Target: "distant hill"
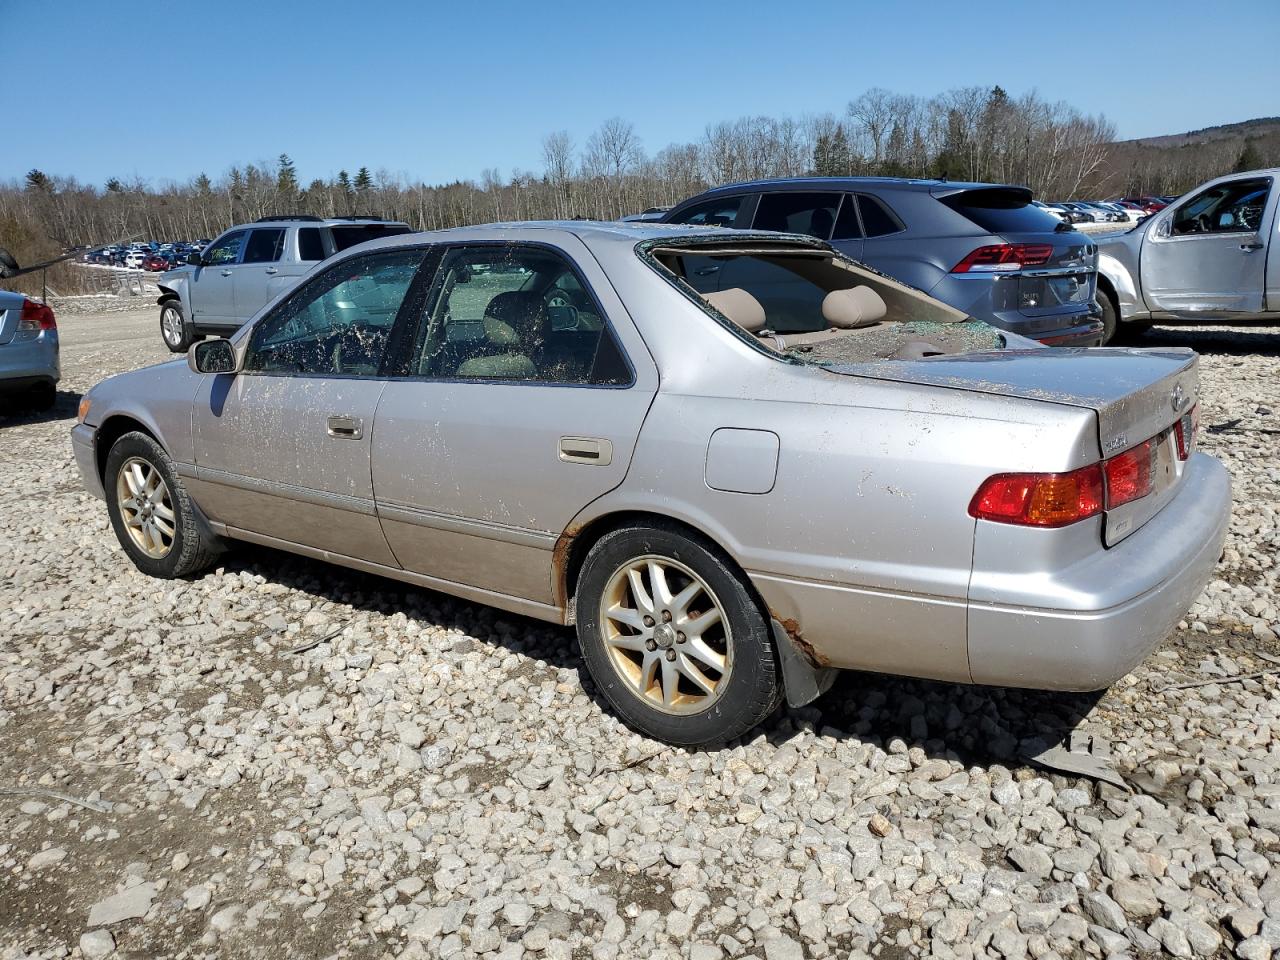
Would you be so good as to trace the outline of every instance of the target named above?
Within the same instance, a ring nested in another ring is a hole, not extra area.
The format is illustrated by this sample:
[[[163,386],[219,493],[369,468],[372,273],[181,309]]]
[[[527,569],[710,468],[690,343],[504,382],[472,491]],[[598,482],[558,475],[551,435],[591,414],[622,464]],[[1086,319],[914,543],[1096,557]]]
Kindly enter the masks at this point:
[[[1110,146],[1108,159],[1101,176],[1099,193],[1109,195],[1138,193],[1179,194],[1204,181],[1239,168],[1253,169],[1280,165],[1280,117],[1264,117],[1179,133],[1114,142]]]

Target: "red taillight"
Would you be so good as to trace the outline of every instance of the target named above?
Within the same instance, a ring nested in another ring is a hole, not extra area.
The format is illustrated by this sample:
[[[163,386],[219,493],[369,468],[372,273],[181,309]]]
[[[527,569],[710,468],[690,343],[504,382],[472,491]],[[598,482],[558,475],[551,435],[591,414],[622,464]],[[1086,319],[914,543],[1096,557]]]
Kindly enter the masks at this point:
[[[1095,464],[1067,473],[1025,473],[996,475],[985,481],[971,501],[968,513],[975,518],[1019,525],[1042,527],[1061,527],[1102,513],[1104,501],[1103,471],[1099,465]]]
[[[1197,404],[1175,424],[1175,434],[1179,460],[1186,461],[1194,450],[1199,418]]]
[[[952,268],[951,273],[1016,271],[1026,266],[1033,266],[1045,264],[1053,254],[1053,246],[1049,244],[1003,244],[983,246],[974,250]]]
[[[1152,460],[1154,444],[1149,440],[1105,462],[1104,471],[1106,484],[1107,508],[1111,509],[1144,497],[1152,491]]]
[[[54,313],[49,306],[26,299],[23,304],[18,326],[19,330],[49,330],[56,329],[56,323]]]
[[[984,482],[970,502],[969,514],[976,518],[1017,525],[1041,527],[1062,527],[1150,495],[1154,482],[1152,467],[1156,441],[1149,440],[1108,460],[1066,473],[1020,473],[995,475]],[[1182,443],[1179,438],[1179,454],[1182,458]]]

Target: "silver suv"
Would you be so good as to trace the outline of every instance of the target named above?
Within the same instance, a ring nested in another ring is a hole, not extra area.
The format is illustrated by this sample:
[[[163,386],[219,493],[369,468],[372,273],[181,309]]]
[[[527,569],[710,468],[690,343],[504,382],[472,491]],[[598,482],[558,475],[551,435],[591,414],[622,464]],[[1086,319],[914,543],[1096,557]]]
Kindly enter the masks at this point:
[[[185,352],[191,344],[207,335],[229,335],[318,264],[333,255],[365,241],[412,232],[407,223],[371,217],[322,218],[313,216],[273,216],[230,228],[200,252],[191,254],[186,264],[160,276],[161,335],[167,347],[174,352]]]

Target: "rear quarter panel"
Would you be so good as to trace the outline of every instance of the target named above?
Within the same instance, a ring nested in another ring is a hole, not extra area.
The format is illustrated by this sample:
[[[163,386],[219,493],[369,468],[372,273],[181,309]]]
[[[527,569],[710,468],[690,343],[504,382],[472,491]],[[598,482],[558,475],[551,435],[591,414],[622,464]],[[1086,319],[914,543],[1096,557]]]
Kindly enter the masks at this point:
[[[673,516],[703,531],[727,550],[749,575],[771,613],[828,665],[969,681],[965,616],[976,522],[966,512],[975,489],[991,473],[1021,469],[1066,470],[1094,456],[1096,431],[1090,412],[1055,405],[873,382],[778,364],[775,376],[744,386],[739,395],[699,395],[666,379],[641,432],[630,470],[623,486],[591,506],[591,517],[617,510],[644,510]],[[776,478],[767,494],[742,494],[713,489],[706,479],[711,434],[724,427],[771,432],[780,437]]]

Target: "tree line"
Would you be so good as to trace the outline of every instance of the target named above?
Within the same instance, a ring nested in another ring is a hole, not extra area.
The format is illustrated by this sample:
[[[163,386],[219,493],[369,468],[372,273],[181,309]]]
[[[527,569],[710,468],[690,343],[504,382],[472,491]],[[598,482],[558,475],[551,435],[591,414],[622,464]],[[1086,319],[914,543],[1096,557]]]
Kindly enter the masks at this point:
[[[713,185],[766,177],[817,175],[923,176],[1025,184],[1046,199],[1093,197],[1133,191],[1173,192],[1232,168],[1231,145],[1196,154],[1195,163],[1180,164],[1161,153],[1161,163],[1143,162],[1140,149],[1114,144],[1115,130],[1106,117],[1087,115],[1067,103],[1046,101],[1033,92],[1015,97],[1000,87],[953,89],[929,98],[874,88],[851,100],[842,114],[776,118],[759,116],[708,124],[700,139],[647,153],[631,122],[616,117],[605,122],[579,145],[566,131],[554,131],[542,139],[540,170],[514,170],[505,178],[497,168],[484,169],[478,179],[433,185],[362,166],[302,184],[291,156],[233,167],[214,179],[202,172],[186,182],[153,185],[141,179],[111,178],[101,187],[32,169],[24,180],[0,184],[0,241],[28,260],[54,249],[130,238],[181,239],[213,237],[230,225],[268,215],[303,213],[327,216],[354,214],[386,216],[427,230],[490,221],[577,217],[612,219],[656,206],[671,205]]]

